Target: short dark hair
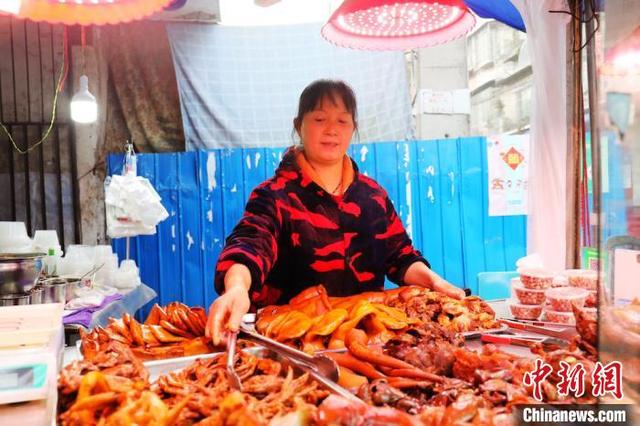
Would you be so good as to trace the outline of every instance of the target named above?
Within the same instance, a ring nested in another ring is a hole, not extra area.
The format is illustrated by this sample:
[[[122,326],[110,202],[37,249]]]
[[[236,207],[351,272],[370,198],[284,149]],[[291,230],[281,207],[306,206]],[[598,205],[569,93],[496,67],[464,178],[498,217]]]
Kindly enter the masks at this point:
[[[300,96],[297,116],[294,119],[294,130],[298,130],[306,113],[314,110],[319,103],[325,98],[331,100],[332,103],[337,104],[336,96],[341,99],[345,106],[347,111],[351,114],[354,124],[354,130],[357,130],[357,107],[356,98],[353,90],[345,81],[337,80],[321,79],[313,82],[306,87],[302,92]]]

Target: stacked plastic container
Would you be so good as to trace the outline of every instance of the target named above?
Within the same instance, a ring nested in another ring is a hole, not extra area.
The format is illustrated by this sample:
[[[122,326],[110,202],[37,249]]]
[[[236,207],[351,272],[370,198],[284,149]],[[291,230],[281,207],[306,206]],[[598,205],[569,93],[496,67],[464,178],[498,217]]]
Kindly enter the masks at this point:
[[[12,222],[0,221],[0,253],[28,253],[33,252],[33,244],[27,233],[27,232],[24,222]]]
[[[597,271],[580,269],[573,269],[571,270],[567,270],[562,274],[566,277],[569,286],[580,288],[587,290],[589,294],[585,302],[585,307],[590,308],[595,308],[597,305],[597,297],[598,275]]]
[[[512,292],[516,300],[510,304],[511,313],[515,318],[529,320],[543,319],[549,322],[567,324],[574,324],[575,320],[572,306],[589,310],[595,310],[597,294],[597,272],[585,270],[568,270],[559,275],[540,269],[526,269],[520,271],[520,277],[512,280]]]

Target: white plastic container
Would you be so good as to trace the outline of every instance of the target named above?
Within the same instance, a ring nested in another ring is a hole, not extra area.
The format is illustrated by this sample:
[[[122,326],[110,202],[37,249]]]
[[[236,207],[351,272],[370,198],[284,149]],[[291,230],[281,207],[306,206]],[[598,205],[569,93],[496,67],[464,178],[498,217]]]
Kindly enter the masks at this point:
[[[597,271],[582,269],[573,269],[567,270],[564,273],[568,280],[569,286],[581,288],[594,291],[597,290],[598,280],[598,273]]]
[[[93,257],[89,257],[86,255],[87,251],[82,249],[72,249],[73,246],[69,246],[68,252],[63,259],[58,262],[58,275],[73,278],[77,278],[81,277],[89,272],[94,268]]]
[[[20,222],[0,221],[0,244],[4,245],[9,244],[19,243],[29,239],[24,222]]]
[[[564,275],[555,275],[553,279],[551,286],[552,288],[559,287],[565,287],[569,285],[568,280],[568,278]]]
[[[60,251],[60,245],[58,237],[56,230],[36,230],[34,235],[33,242],[34,247],[38,249],[44,250],[44,252],[47,252],[49,248],[56,248]]]
[[[95,250],[94,246],[86,245],[68,245],[66,252],[68,256],[74,256],[79,255],[88,258],[92,263],[94,259]]]
[[[524,287],[531,289],[545,289],[551,287],[554,278],[554,274],[550,272],[543,269],[521,269],[520,272],[520,279]]]
[[[527,305],[519,303],[511,302],[509,306],[511,313],[516,319],[534,320],[538,319],[542,313],[543,307],[542,305]]]
[[[546,291],[546,296],[552,311],[568,312],[572,312],[572,306],[576,306],[581,309],[584,305],[586,300],[589,295],[588,291],[584,289],[575,287],[559,287],[557,288],[553,288]]]
[[[0,252],[13,253],[26,253],[33,252],[33,242],[29,237],[24,222],[14,222],[0,221]]]
[[[550,310],[545,309],[544,313],[545,315],[545,320],[549,322],[561,324],[574,325],[575,323],[575,318],[573,312],[566,312]]]
[[[526,288],[520,284],[515,284],[512,279],[512,289],[515,296],[521,304],[528,305],[543,305],[546,299],[545,289],[530,289]]]

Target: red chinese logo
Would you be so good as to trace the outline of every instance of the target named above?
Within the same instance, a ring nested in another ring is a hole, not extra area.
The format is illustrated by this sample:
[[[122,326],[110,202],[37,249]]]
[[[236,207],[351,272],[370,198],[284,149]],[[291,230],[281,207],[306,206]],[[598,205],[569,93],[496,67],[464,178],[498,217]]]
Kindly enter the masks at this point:
[[[622,366],[620,362],[613,361],[604,366],[601,362],[597,362],[591,374],[592,390],[593,397],[601,397],[609,393],[618,399],[623,398],[622,385]],[[561,396],[566,396],[572,393],[576,397],[580,397],[584,395],[585,391],[585,377],[587,372],[585,367],[580,362],[572,365],[564,361],[560,361],[560,369],[557,373],[561,380],[556,384],[556,389]],[[523,382],[525,386],[533,386],[533,396],[537,401],[542,402],[542,383],[553,371],[553,367],[537,358],[535,368],[533,371],[525,373],[523,377]]]
[[[503,158],[507,165],[515,171],[519,165],[524,161],[524,156],[518,151],[514,147],[510,147],[510,149],[504,154]]]
[[[542,402],[542,382],[552,373],[553,369],[549,364],[545,363],[540,359],[536,359],[536,366],[534,371],[525,373],[523,379],[523,383],[527,386],[533,386],[533,397],[538,401]]]
[[[607,393],[610,393],[620,400],[623,396],[621,387],[622,377],[622,367],[620,362],[616,361],[612,361],[605,366],[603,366],[601,362],[597,362],[594,370],[592,374],[593,388],[593,396],[598,397],[603,396]]]
[[[563,396],[567,396],[572,391],[576,397],[581,397],[585,392],[584,378],[586,373],[585,367],[580,362],[573,366],[564,361],[560,361],[561,370],[557,373],[561,380],[557,385],[558,393]]]

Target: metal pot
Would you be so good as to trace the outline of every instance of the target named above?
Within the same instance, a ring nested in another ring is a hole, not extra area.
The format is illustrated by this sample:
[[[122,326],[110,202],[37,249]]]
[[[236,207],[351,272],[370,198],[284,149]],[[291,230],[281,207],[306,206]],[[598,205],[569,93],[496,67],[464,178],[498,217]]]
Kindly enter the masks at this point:
[[[10,253],[2,253],[0,256],[0,295],[21,294],[26,293],[34,287],[44,265],[43,260],[46,254],[40,253],[14,254]]]
[[[66,303],[67,288],[68,286],[67,280],[60,278],[55,278],[42,281],[43,293],[43,303]]]
[[[67,281],[67,285],[65,294],[65,298],[66,302],[68,302],[76,297],[78,291],[82,286],[83,288],[83,282],[79,279],[73,278],[69,278],[65,281]]]
[[[44,303],[44,290],[42,286],[38,285],[37,286],[33,288],[29,291],[30,299],[29,303],[32,304],[40,304]]]
[[[28,294],[24,294],[21,293],[17,294],[0,295],[0,306],[29,305],[30,295]]]

